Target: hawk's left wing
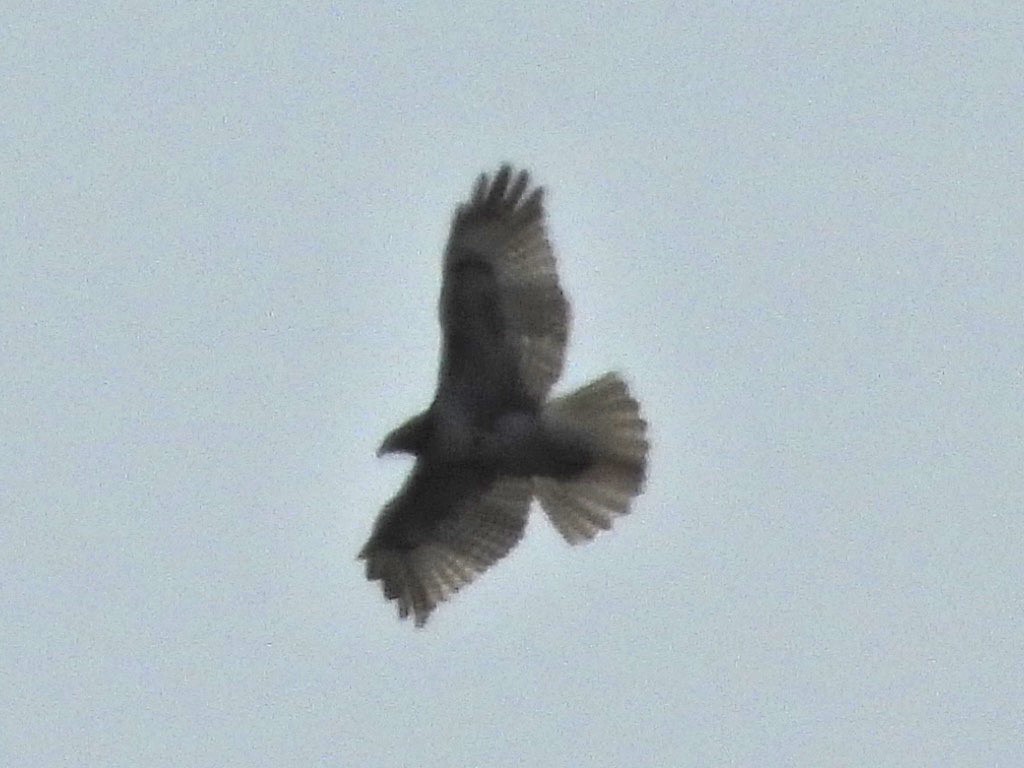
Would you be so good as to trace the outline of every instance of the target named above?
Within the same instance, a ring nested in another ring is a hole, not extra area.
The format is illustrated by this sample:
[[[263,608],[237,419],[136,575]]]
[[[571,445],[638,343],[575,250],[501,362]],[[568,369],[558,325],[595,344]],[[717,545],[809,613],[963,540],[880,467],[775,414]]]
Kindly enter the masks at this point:
[[[490,180],[486,174],[480,176],[470,199],[455,212],[445,253],[440,308],[440,316],[444,339],[439,390],[451,384],[472,388],[474,397],[483,410],[493,401],[506,404],[511,397],[541,403],[562,371],[569,330],[569,307],[559,284],[554,255],[545,231],[542,187],[529,188],[529,176],[525,170],[515,175],[507,164]]]

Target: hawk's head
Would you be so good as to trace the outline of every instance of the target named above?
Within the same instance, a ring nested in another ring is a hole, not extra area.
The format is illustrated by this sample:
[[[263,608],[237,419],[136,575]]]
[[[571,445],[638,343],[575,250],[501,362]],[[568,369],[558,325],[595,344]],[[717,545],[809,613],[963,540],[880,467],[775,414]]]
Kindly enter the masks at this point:
[[[429,431],[429,412],[424,412],[410,419],[387,435],[379,448],[377,452],[378,457],[391,453],[407,453],[419,456],[425,452]]]

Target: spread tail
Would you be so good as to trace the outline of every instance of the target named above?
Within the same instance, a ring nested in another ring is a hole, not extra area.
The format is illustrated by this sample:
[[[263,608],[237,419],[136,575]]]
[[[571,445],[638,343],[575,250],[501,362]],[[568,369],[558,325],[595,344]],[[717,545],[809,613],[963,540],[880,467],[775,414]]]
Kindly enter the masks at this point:
[[[538,477],[534,479],[536,496],[556,529],[572,545],[592,539],[599,531],[610,529],[614,518],[628,513],[631,501],[642,491],[645,479],[648,447],[645,421],[641,416],[638,402],[631,396],[625,383],[617,373],[609,373],[574,392],[553,400],[545,407],[544,416],[557,430],[567,429],[576,435],[593,459],[586,468],[569,479]]]

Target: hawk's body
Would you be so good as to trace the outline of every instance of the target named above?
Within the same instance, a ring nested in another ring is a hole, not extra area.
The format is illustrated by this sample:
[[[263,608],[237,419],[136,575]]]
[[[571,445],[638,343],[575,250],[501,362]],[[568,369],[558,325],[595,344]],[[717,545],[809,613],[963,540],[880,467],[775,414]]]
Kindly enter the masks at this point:
[[[587,540],[624,512],[643,486],[647,454],[646,427],[636,403],[617,374],[608,374],[569,396],[547,400],[550,389],[561,373],[568,334],[569,308],[558,282],[553,255],[544,230],[541,188],[528,192],[528,175],[503,166],[492,181],[481,175],[471,199],[456,211],[446,251],[440,305],[442,352],[437,390],[431,406],[387,436],[380,452],[402,451],[417,455],[416,465],[399,494],[386,505],[359,557],[367,560],[367,577],[382,580],[386,597],[397,600],[401,617],[413,612],[417,625],[422,625],[436,605],[506,554],[523,535],[532,496],[536,495],[558,530],[572,543]]]

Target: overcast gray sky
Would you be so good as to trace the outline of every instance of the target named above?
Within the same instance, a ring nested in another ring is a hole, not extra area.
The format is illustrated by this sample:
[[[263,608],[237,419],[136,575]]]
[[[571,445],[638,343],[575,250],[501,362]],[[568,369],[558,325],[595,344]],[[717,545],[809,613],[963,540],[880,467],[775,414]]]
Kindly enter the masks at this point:
[[[1019,3],[821,4],[590,4],[555,10],[548,3],[211,5],[28,3],[4,14],[0,61],[0,750],[3,766],[986,766],[1017,766],[1024,749],[1024,11]],[[481,172],[507,160],[524,165],[548,188],[551,234],[576,315],[563,389],[615,368],[626,373],[652,425],[650,487],[612,535],[570,550],[535,512],[522,545],[415,631],[365,578],[355,554],[411,464],[373,456],[383,434],[429,401],[437,372],[439,259],[451,211]]]

